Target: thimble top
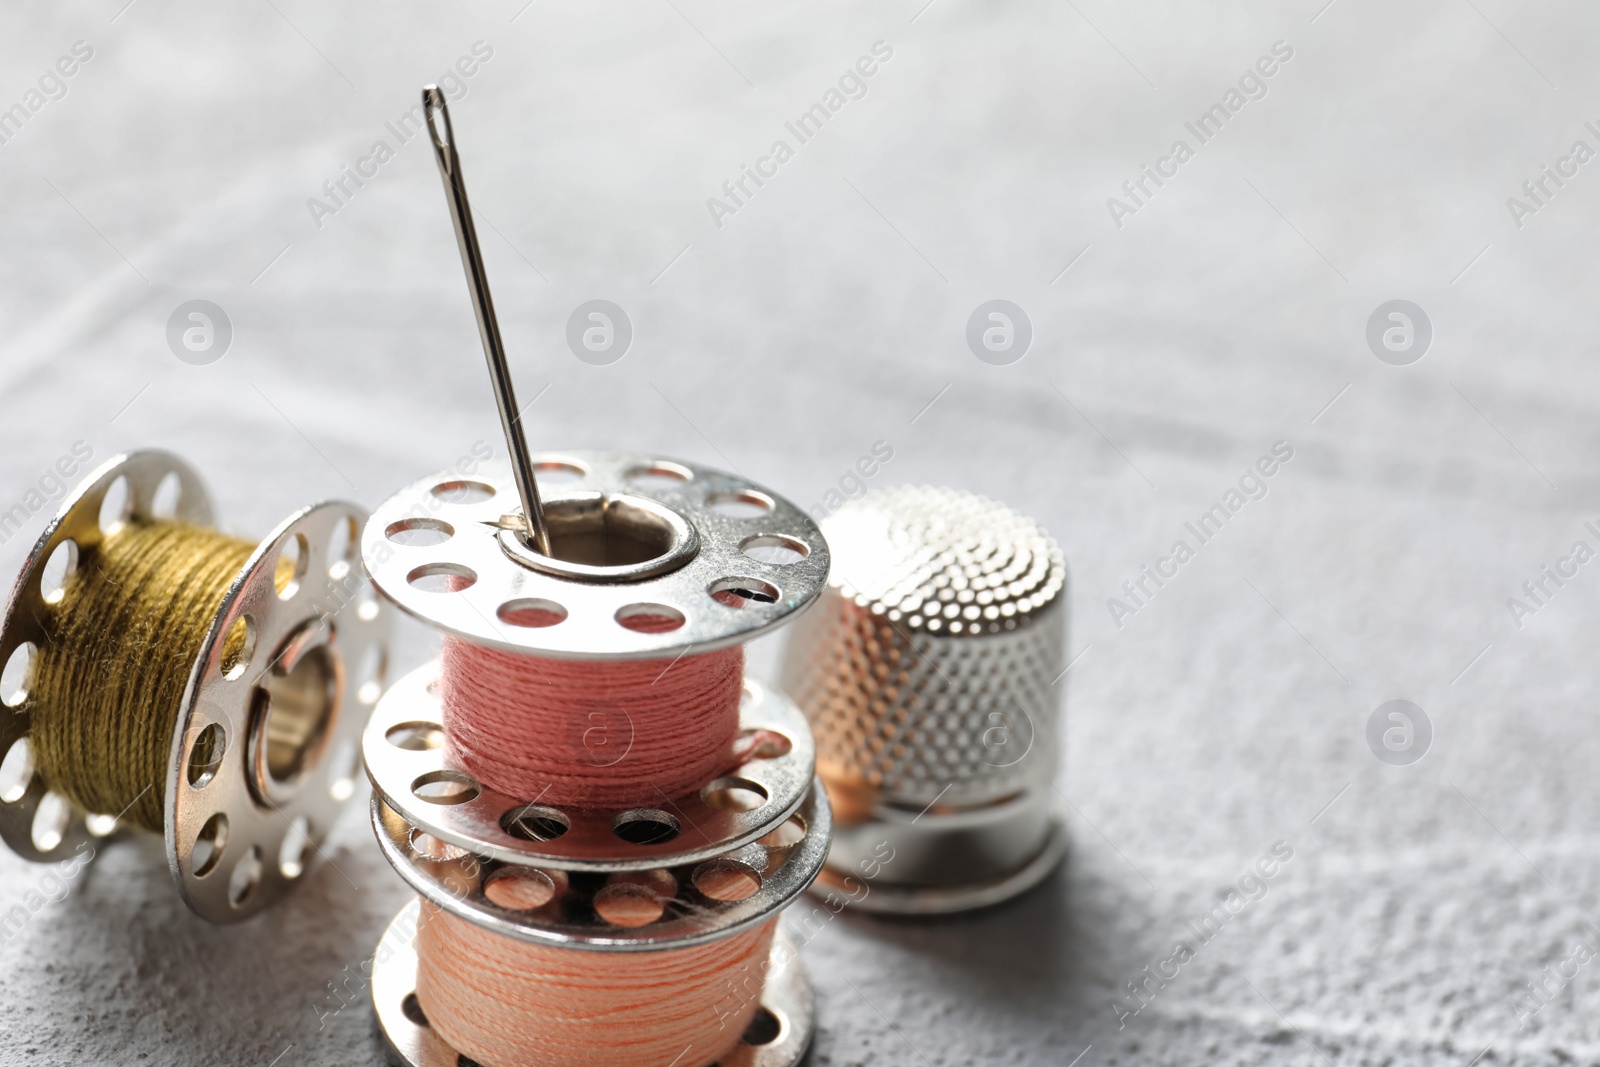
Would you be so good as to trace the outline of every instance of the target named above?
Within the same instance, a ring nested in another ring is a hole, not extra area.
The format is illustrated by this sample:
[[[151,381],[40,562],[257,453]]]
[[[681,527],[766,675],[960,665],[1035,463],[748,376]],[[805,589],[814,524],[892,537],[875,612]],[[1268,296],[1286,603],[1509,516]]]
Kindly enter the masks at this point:
[[[846,599],[909,632],[951,636],[979,636],[1014,631],[1060,599],[1066,587],[1066,569],[1060,548],[1038,524],[1008,507],[978,495],[946,487],[908,486],[888,489],[847,505],[826,520],[824,528],[833,556],[832,583]]]

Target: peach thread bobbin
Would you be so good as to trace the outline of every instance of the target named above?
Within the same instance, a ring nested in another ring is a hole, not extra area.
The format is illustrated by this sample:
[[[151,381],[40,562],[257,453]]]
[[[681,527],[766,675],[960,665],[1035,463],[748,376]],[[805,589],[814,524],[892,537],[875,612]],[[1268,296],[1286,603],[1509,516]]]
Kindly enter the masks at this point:
[[[390,627],[355,558],[364,511],[348,503],[328,501],[290,514],[254,551],[240,543],[244,563],[197,621],[203,639],[192,663],[176,660],[178,707],[153,709],[173,716],[165,773],[146,787],[160,798],[148,821],[164,834],[168,864],[183,901],[199,915],[217,924],[243,920],[273,904],[302,880],[344,802],[354,794],[363,716],[381,694]],[[61,862],[118,828],[118,813],[80,811],[28,744],[31,727],[48,711],[73,731],[84,716],[72,706],[44,708],[39,662],[74,655],[57,636],[88,582],[104,581],[102,566],[138,533],[163,528],[206,544],[228,541],[212,530],[212,504],[202,480],[186,462],[166,451],[143,450],[116,456],[91,473],[65,500],[36,543],[17,580],[0,629],[0,663],[5,664],[7,713],[0,715],[0,749],[6,752],[6,791],[0,795],[0,836],[15,853],[33,862]],[[150,590],[129,590],[129,609],[157,652],[175,636],[176,592],[152,581]],[[173,667],[172,661],[119,665],[143,677]],[[73,671],[93,685],[106,664],[73,662]],[[100,647],[113,659],[128,634],[105,633]],[[165,729],[165,722],[140,722],[124,728]]]
[[[401,610],[445,633],[447,656],[400,679],[378,704],[363,739],[376,835],[387,859],[420,896],[393,921],[375,956],[372,990],[377,1021],[393,1061],[413,1067],[452,1067],[467,1057],[488,1067],[577,1061],[662,1067],[674,1056],[640,1052],[661,1034],[619,1035],[606,1018],[648,1019],[665,1033],[690,1035],[678,1067],[792,1067],[808,1048],[814,1019],[810,987],[792,939],[777,930],[776,917],[817,877],[827,853],[832,820],[805,718],[783,694],[736,674],[739,647],[808,607],[826,583],[829,554],[817,525],[790,502],[740,477],[685,462],[629,452],[528,452],[522,434],[443,99],[431,86],[423,101],[453,217],[511,458],[465,477],[451,470],[414,482],[378,507],[363,534],[363,559],[378,591]],[[661,749],[684,744],[655,698],[675,672],[710,671],[704,695],[684,698],[681,727],[718,755],[688,785],[629,800],[604,786],[661,774]],[[561,693],[581,684],[586,670],[596,679],[597,703],[507,721],[505,705],[529,701],[541,673],[562,674]],[[694,965],[739,967],[690,975],[698,1002],[661,976]],[[582,776],[536,763],[554,750],[586,762]],[[573,990],[594,989],[601,1003],[574,1002]],[[595,728],[607,747],[586,747]],[[571,986],[541,992],[566,975]],[[600,679],[632,679],[605,690]],[[476,987],[505,995],[467,996]]]

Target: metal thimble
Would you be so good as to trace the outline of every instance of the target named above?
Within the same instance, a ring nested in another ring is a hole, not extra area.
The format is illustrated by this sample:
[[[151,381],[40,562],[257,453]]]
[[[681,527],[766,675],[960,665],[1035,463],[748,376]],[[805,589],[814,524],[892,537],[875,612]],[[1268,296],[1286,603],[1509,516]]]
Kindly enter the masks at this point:
[[[847,503],[821,523],[833,557],[830,580],[815,606],[792,626],[780,681],[810,719],[817,746],[817,766],[835,810],[835,838],[821,882],[863,909],[915,915],[953,912],[996,904],[1038,883],[1058,864],[1066,847],[1059,802],[1052,785],[1060,754],[1060,680],[1066,668],[1067,576],[1061,549],[1038,524],[1002,504],[957,489],[901,486]]]

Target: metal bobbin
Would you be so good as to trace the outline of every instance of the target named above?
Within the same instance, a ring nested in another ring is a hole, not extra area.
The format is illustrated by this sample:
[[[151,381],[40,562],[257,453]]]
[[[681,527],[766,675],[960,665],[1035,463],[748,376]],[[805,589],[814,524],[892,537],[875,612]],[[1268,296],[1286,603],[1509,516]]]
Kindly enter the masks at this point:
[[[332,502],[305,507],[285,519],[254,551],[220,603],[177,710],[165,786],[165,842],[169,866],[184,902],[201,917],[220,924],[243,920],[278,901],[304,876],[344,802],[354,794],[363,714],[380,695],[388,648],[388,622],[359,568],[355,549],[364,512],[352,504]],[[212,524],[212,505],[203,483],[188,463],[165,451],[147,450],[118,455],[95,470],[70,494],[37,541],[19,576],[0,628],[0,665],[34,653],[49,637],[51,616],[61,602],[61,583],[77,569],[92,567],[100,547],[131,522],[174,520],[202,526]],[[16,854],[38,863],[68,859],[85,843],[115,830],[115,813],[80,813],[22,756],[25,783],[0,796],[0,836]],[[0,724],[0,747],[10,764],[30,733],[30,701],[25,681]],[[225,638],[243,633],[242,651],[224,662]],[[107,519],[108,496],[124,506]],[[280,575],[279,564],[287,555],[294,567]]]
[[[833,575],[817,606],[791,630],[780,682],[806,713],[815,732],[819,775],[827,786],[837,817],[831,855],[818,884],[837,889],[867,878],[871,890],[851,903],[862,910],[901,914],[938,914],[988,906],[1024,892],[1054,870],[1067,848],[1061,802],[1051,783],[1060,759],[1059,682],[1066,670],[1067,576],[1060,548],[1033,520],[985,498],[950,488],[902,487],[879,491],[842,507],[822,523],[833,554]]]
[[[553,806],[495,792],[454,761],[446,740],[433,662],[400,679],[378,704],[362,742],[373,793],[373,822],[384,856],[418,893],[448,913],[506,937],[579,951],[648,953],[706,943],[771,919],[807,889],[822,869],[833,827],[827,797],[814,777],[815,751],[806,719],[784,694],[746,678],[734,762],[697,790],[650,807],[615,811]],[[404,611],[473,644],[528,654],[597,660],[669,659],[735,645],[783,624],[822,592],[830,556],[819,529],[797,507],[745,479],[682,461],[626,452],[533,453],[552,556],[544,557],[522,542],[515,481],[508,467],[488,466],[468,479],[449,471],[418,481],[378,507],[367,525],[363,553],[376,588]],[[814,1026],[811,989],[793,942],[780,934],[754,1023],[739,1046],[719,1063],[793,1067],[807,1050]],[[414,995],[417,961],[408,943],[416,922],[413,904],[385,935],[395,944],[374,971],[375,1014],[394,1063],[417,1066],[455,1063],[456,1052],[429,1028]],[[640,888],[661,904],[659,917],[635,926]],[[606,918],[611,891],[630,897],[624,923]],[[544,626],[515,625],[530,609]],[[629,626],[636,616],[652,620],[648,631]]]
[[[747,677],[741,699],[737,762],[693,793],[677,798],[662,797],[659,806],[610,810],[534,803],[500,793],[478,782],[450,755],[435,687],[439,667],[435,661],[400,679],[378,704],[363,737],[363,756],[376,796],[405,819],[443,841],[488,859],[578,871],[642,870],[693,863],[730,852],[755,840],[800,809],[813,785],[815,760],[810,731],[799,711],[785,696]]]
[[[387,928],[377,950],[371,985],[376,1020],[391,1062],[402,1067],[454,1067],[469,1062],[432,1029],[414,993],[418,961],[414,945],[421,903],[415,900],[405,906]],[[780,928],[764,971],[767,976],[757,1013],[738,1045],[718,1060],[718,1067],[793,1067],[805,1057],[815,1025],[813,993],[794,939]]]
[[[631,953],[686,948],[732,935],[773,918],[812,884],[827,857],[832,818],[821,783],[807,793],[798,810],[766,826],[758,839],[728,852],[698,861],[663,855],[655,867],[571,868],[502,861],[473,854],[412,824],[375,794],[372,803],[373,826],[386,859],[421,896],[454,916],[509,938],[579,951]],[[458,1053],[430,1028],[415,995],[418,961],[414,946],[419,902],[411,902],[391,924],[375,957],[372,992],[377,1021],[393,1063],[411,1067],[455,1067]],[[795,1067],[808,1049],[814,1027],[813,996],[795,941],[780,929],[767,963],[757,1014],[736,1049],[717,1061],[723,1067]],[[659,909],[655,917],[639,912],[644,901]]]

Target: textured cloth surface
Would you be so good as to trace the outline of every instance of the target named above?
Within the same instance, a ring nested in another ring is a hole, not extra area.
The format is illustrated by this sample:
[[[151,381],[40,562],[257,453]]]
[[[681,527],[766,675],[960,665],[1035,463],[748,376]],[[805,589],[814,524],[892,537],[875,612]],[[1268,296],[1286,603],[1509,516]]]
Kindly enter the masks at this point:
[[[835,918],[805,948],[819,995],[818,1065],[1116,1064],[1549,1064],[1600,1061],[1600,971],[1575,947],[1600,948],[1600,742],[1594,722],[1596,583],[1594,294],[1599,11],[1586,4],[1179,3],[662,3],[206,4],[184,0],[72,0],[0,11],[0,109],[0,224],[0,515],[0,573],[14,573],[59,495],[58,459],[157,445],[191,456],[212,487],[227,530],[258,536],[305,501],[342,496],[370,505],[423,473],[502,447],[432,153],[404,122],[421,84],[456,69],[455,126],[533,447],[631,447],[737,469],[810,507],[890,484],[932,481],[987,493],[1038,519],[1063,543],[1074,583],[1062,788],[1073,845],[1067,868],[1029,897],[980,916],[923,924]],[[0,1063],[377,1064],[361,963],[409,894],[380,858],[358,799],[294,899],[239,928],[211,928],[185,912],[152,837],[115,845],[70,877],[0,855]],[[1367,738],[1374,709],[1401,698],[1425,709],[1432,747],[1410,766],[1381,762]],[[200,298],[223,307],[233,330],[225,357],[202,366],[175,357],[168,319]],[[632,342],[609,366],[594,351],[567,343],[573,310],[600,298],[626,309]],[[975,309],[998,298],[1022,307],[1032,330],[1026,355],[985,349]],[[1428,349],[1419,323],[1372,316],[1392,299],[1424,309]],[[1268,880],[1247,873],[1280,840],[1294,853]],[[1220,503],[1227,519],[1203,544],[1185,526]],[[1293,451],[1268,479],[1244,480],[1278,441]],[[409,628],[397,671],[429,654],[428,636]],[[752,651],[752,671],[771,676],[771,645]],[[1191,927],[1222,907],[1209,942]],[[1185,538],[1194,558],[1163,563]]]

